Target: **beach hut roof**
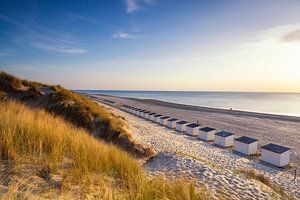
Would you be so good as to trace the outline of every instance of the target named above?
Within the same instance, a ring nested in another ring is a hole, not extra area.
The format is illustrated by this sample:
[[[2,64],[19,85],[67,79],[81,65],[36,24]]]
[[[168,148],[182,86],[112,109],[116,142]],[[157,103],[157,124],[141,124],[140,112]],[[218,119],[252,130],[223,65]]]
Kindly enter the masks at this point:
[[[234,140],[247,144],[250,144],[255,142],[259,140],[252,138],[244,136],[243,136],[241,137],[240,137]]]
[[[155,115],[157,113],[151,113],[148,115]]]
[[[260,148],[264,149],[280,154],[285,152],[289,150],[290,150],[290,148],[282,146],[272,143],[269,144],[262,147]]]
[[[161,117],[161,119],[165,119],[170,118],[168,116],[165,116]]]
[[[186,126],[192,128],[200,127],[200,125],[198,124],[193,123]]]
[[[216,129],[209,127],[203,127],[205,128],[201,128],[200,130],[205,132],[209,132],[215,130],[216,130]]]
[[[221,131],[215,134],[221,137],[228,137],[235,134],[228,132],[224,131]]]
[[[156,115],[153,116],[155,117],[159,117],[164,115],[159,114],[156,114]]]
[[[178,123],[176,124],[186,124],[190,122],[185,121],[181,120],[183,121],[176,122]]]
[[[172,121],[177,121],[179,119],[173,118],[172,118],[167,121],[174,122]]]
[[[146,111],[143,113],[150,113],[150,111]]]
[[[115,102],[108,100],[104,99],[106,100],[102,100],[109,103],[115,103]]]

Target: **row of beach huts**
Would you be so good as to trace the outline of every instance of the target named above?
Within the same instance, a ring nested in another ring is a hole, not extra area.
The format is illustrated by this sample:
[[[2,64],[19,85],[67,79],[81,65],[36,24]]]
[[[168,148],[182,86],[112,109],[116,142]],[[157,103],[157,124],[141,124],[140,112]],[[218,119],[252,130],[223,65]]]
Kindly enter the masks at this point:
[[[211,141],[215,144],[222,147],[232,147],[233,145],[235,151],[249,156],[257,154],[259,146],[259,140],[245,136],[235,138],[235,135],[232,133],[224,131],[218,131],[214,128],[202,126],[198,124],[178,119],[153,112],[141,109],[126,105],[122,105],[121,109],[125,111],[140,117],[162,125],[175,130],[179,132],[185,133],[188,135],[196,137],[204,141]],[[261,160],[265,162],[273,165],[279,167],[283,167],[289,165],[290,159],[290,148],[271,143],[261,147]]]

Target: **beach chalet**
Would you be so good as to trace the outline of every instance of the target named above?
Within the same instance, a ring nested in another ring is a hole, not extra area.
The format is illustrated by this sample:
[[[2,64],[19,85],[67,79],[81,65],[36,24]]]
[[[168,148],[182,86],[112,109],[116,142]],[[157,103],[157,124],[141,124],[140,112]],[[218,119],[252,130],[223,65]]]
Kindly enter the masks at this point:
[[[101,101],[104,103],[111,106],[116,106],[116,102],[115,102],[108,100],[104,99],[106,100]]]
[[[142,110],[140,113],[140,117],[143,117],[145,112],[146,112],[146,110]]]
[[[149,116],[147,118],[148,120],[152,120],[153,115],[154,115],[158,114],[153,112],[147,115]]]
[[[205,128],[200,128],[199,131],[199,138],[205,141],[213,141],[215,139],[215,135],[217,131],[216,129],[209,127],[203,127]]]
[[[133,107],[131,113],[134,114],[135,114],[135,113],[137,109],[138,108]]]
[[[261,160],[265,162],[269,163],[278,167],[282,167],[287,165],[289,164],[290,156],[290,148],[271,143],[262,147],[261,148]]]
[[[159,118],[163,116],[164,115],[158,114],[157,114],[153,116],[152,121],[156,122],[160,119]]]
[[[160,118],[159,122],[160,124],[165,126],[166,124],[167,126],[167,120],[171,117],[165,116],[164,116]]]
[[[176,122],[176,131],[183,132],[187,131],[186,130],[186,128],[189,123],[189,122],[182,120],[183,121]]]
[[[145,111],[146,110],[141,110],[138,112],[138,116],[142,117],[142,116]]]
[[[121,110],[126,110],[126,105],[122,104],[124,105],[121,105]]]
[[[258,149],[258,140],[256,139],[244,136],[243,136],[236,139],[235,139],[234,143],[234,147],[235,151],[239,152],[243,154],[248,155],[256,154]]]
[[[186,126],[186,131],[187,135],[194,136],[199,136],[199,129],[202,127],[198,124],[193,123]]]
[[[148,114],[152,112],[149,111],[145,111],[143,114],[143,118],[147,118]]]
[[[179,120],[175,118],[170,118],[172,119],[168,119],[167,122],[167,127],[171,129],[177,128],[176,127],[176,122]]]
[[[137,108],[134,108],[132,113],[133,113],[135,116],[138,110]]]
[[[218,146],[226,147],[233,146],[234,144],[234,134],[229,132],[223,131],[221,131],[215,134],[215,144],[220,145]]]

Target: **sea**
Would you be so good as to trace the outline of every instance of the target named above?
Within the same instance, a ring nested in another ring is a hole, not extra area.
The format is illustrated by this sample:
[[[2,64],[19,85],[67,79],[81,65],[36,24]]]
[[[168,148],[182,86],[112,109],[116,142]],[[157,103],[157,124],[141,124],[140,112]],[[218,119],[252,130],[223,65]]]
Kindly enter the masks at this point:
[[[229,109],[254,112],[273,114],[292,116],[300,117],[300,93],[273,93],[251,92],[219,92],[185,91],[139,91],[117,90],[74,90],[77,92],[82,92],[92,94],[99,94],[110,95],[120,97],[127,97],[145,99],[154,99],[169,102],[182,104],[216,108]]]

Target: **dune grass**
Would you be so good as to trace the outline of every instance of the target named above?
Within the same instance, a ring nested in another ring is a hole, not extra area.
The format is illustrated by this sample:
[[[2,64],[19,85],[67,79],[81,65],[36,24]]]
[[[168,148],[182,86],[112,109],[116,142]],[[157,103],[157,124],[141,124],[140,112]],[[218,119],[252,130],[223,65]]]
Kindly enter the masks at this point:
[[[35,168],[46,169],[46,173],[53,174],[60,173],[64,180],[71,180],[73,184],[83,185],[86,187],[93,186],[93,181],[88,181],[100,176],[99,181],[102,183],[92,192],[103,191],[108,191],[108,195],[100,198],[107,199],[188,199],[209,199],[209,193],[204,190],[196,190],[194,185],[186,181],[169,182],[161,178],[148,179],[136,161],[127,154],[114,146],[106,144],[89,135],[85,130],[76,128],[59,117],[56,117],[40,109],[30,109],[29,107],[13,101],[5,101],[0,103],[0,152],[1,160],[8,160],[15,165],[22,165],[22,163],[32,163]],[[16,193],[20,192],[17,187],[12,185],[11,193],[7,195],[12,197]],[[102,181],[105,177],[114,181]],[[86,190],[79,190],[83,192]]]
[[[125,129],[125,125],[124,121],[110,113],[93,101],[83,96],[68,90],[59,85],[51,86],[41,83],[21,79],[5,72],[0,72],[0,99],[3,99],[3,95],[1,95],[1,91],[5,92],[9,98],[20,101],[29,105],[42,108],[63,118],[69,122],[88,131],[92,135],[113,143],[136,156],[151,156],[153,153],[151,149],[142,147],[141,145],[136,143]]]

